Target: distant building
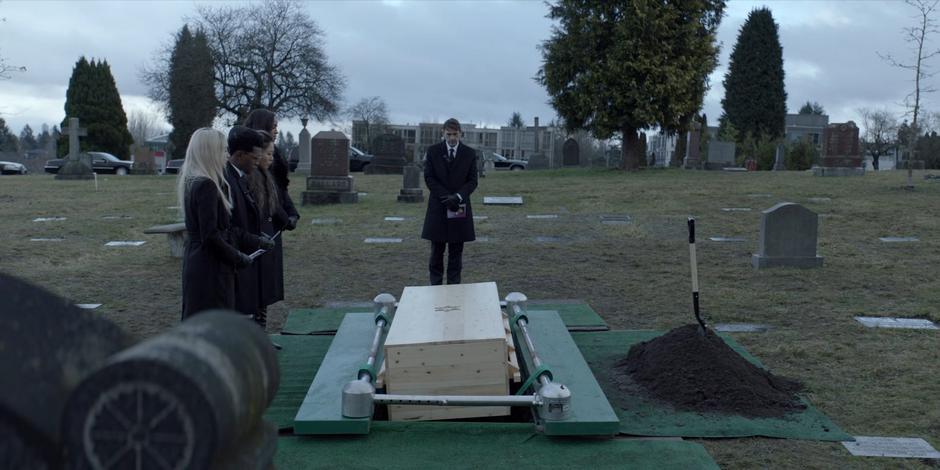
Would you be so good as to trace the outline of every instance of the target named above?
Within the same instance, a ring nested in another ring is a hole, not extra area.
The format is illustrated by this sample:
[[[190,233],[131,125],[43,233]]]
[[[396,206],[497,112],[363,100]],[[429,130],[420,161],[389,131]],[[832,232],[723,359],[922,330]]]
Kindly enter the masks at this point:
[[[514,128],[506,126],[495,128],[478,127],[471,123],[461,123],[463,135],[461,141],[478,150],[497,153],[506,157],[527,160],[529,156],[538,153],[549,155],[554,160],[556,152],[560,163],[561,144],[567,136],[561,128],[538,126],[538,118],[534,118],[534,125],[521,128]],[[400,137],[404,142],[406,154],[411,155],[418,161],[422,159],[427,148],[442,140],[442,123],[421,123],[416,125],[390,124],[385,126],[385,131]],[[351,143],[358,148],[369,148],[365,143],[366,127],[364,121],[353,121]]]
[[[785,122],[785,137],[787,142],[794,142],[802,140],[807,140],[816,146],[817,149],[822,153],[824,140],[824,133],[829,123],[829,115],[801,114],[787,114]]]

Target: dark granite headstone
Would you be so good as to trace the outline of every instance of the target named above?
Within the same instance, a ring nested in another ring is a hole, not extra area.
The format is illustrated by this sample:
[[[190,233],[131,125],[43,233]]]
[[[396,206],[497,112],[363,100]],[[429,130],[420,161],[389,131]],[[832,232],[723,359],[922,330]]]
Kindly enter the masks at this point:
[[[824,132],[824,144],[822,166],[814,168],[814,176],[843,176],[864,175],[865,168],[859,147],[859,129],[852,120],[845,123],[833,123],[828,125]]]
[[[776,205],[762,212],[760,230],[759,253],[752,255],[752,265],[758,269],[770,267],[790,267],[811,268],[823,266],[823,257],[817,255],[818,217],[816,213],[798,204],[786,202]]]
[[[363,170],[367,174],[403,174],[403,170],[407,162],[405,155],[405,150],[403,138],[393,134],[382,134],[373,139],[372,146],[372,151],[374,155],[374,160]]]
[[[777,144],[775,152],[775,162],[773,167],[773,171],[781,171],[786,169],[785,162],[785,146],[782,144]]]
[[[550,165],[549,157],[545,154],[541,153],[537,153],[530,156],[526,168],[528,170],[533,170],[548,169]]]
[[[312,151],[311,147],[312,143],[312,138],[309,131],[306,127],[307,119],[302,119],[303,126],[304,126],[299,135],[298,145],[297,150],[299,154],[298,163],[296,170],[298,173],[310,174],[312,168],[311,163],[311,157]]]
[[[577,140],[573,138],[568,138],[564,143],[562,148],[563,160],[563,166],[567,167],[572,166],[576,166],[580,164],[580,148]]]
[[[733,167],[735,164],[735,158],[736,144],[732,142],[713,140],[709,142],[708,152],[708,156],[706,165],[706,169],[713,170],[719,170],[726,167]]]
[[[303,204],[354,203],[358,201],[358,193],[353,190],[353,179],[349,174],[349,140],[343,133],[334,131],[321,131],[316,134],[311,141],[312,153],[311,174],[307,179],[307,190],[302,193]]]

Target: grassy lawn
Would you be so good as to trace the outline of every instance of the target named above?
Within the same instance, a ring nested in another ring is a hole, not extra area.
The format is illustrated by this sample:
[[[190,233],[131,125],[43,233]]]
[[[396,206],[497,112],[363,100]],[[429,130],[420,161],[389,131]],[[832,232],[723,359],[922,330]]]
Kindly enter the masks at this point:
[[[870,173],[863,177],[819,178],[803,172],[743,173],[649,170],[630,175],[617,171],[580,169],[494,174],[482,179],[473,199],[475,215],[488,217],[476,223],[477,236],[488,239],[466,245],[463,282],[496,281],[501,295],[520,290],[533,299],[584,299],[615,329],[668,329],[692,322],[686,217],[696,216],[702,309],[711,322],[763,323],[775,327],[765,334],[735,333],[735,338],[776,373],[805,381],[810,401],[851,435],[921,437],[940,449],[940,331],[867,329],[853,320],[853,316],[902,316],[940,320],[940,182],[926,181],[915,171],[915,191],[903,190],[904,172]],[[180,260],[170,257],[165,236],[141,234],[150,225],[177,221],[173,176],[100,176],[97,192],[92,181],[55,181],[51,175],[0,176],[0,270],[32,281],[79,303],[103,303],[97,311],[141,339],[175,325],[180,315]],[[365,193],[356,205],[302,206],[299,229],[285,234],[286,301],[272,307],[269,329],[277,331],[290,308],[313,307],[337,300],[368,301],[381,291],[400,296],[403,286],[427,284],[428,242],[419,239],[425,205],[396,203],[402,177],[354,174],[356,189]],[[766,439],[700,440],[723,468],[923,468],[940,462],[852,457],[838,443]],[[749,261],[758,246],[760,211],[784,201],[800,203],[819,214],[819,254],[826,258],[822,268],[810,270],[783,268],[755,271]],[[483,206],[483,195],[520,195],[526,199],[523,207]],[[147,240],[142,247],[104,247],[109,240]],[[401,237],[402,244],[363,244],[366,237]],[[630,224],[601,224],[601,215],[629,215]],[[915,236],[917,243],[882,243],[878,237]],[[304,181],[294,174],[291,194],[298,202]],[[744,242],[720,243],[706,240],[710,237],[742,237]],[[34,217],[67,217],[64,221],[33,222]],[[556,219],[527,219],[526,215],[558,215]],[[33,242],[41,237],[64,239],[57,242]],[[383,221],[384,216],[401,216],[405,221]],[[313,219],[333,219],[332,223],[312,224]],[[721,211],[733,207],[752,211]]]

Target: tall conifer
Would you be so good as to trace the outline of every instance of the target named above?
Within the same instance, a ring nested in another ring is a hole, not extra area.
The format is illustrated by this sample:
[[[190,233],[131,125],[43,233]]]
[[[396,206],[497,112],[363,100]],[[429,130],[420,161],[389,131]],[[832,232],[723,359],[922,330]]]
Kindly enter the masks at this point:
[[[169,138],[173,155],[179,158],[184,157],[190,136],[198,128],[210,126],[216,116],[218,107],[215,95],[213,63],[207,37],[201,30],[193,34],[185,24],[178,35],[171,56],[169,68],[169,92],[168,109],[169,119],[173,129],[170,134]]]

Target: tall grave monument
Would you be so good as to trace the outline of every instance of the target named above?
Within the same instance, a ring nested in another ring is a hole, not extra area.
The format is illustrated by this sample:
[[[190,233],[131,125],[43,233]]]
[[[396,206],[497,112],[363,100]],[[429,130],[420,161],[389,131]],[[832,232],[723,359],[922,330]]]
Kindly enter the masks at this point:
[[[311,136],[309,130],[306,128],[308,120],[307,118],[301,119],[303,127],[299,135],[299,143],[298,147],[299,157],[298,165],[296,171],[305,174],[309,174],[311,167]]]
[[[859,129],[852,120],[845,123],[830,123],[824,132],[824,144],[822,166],[813,168],[814,176],[847,176],[864,175],[865,169],[859,146]]]
[[[69,152],[65,162],[56,174],[55,179],[60,180],[77,180],[92,179],[94,176],[90,159],[90,155],[80,153],[80,148],[79,137],[88,135],[86,129],[79,127],[79,118],[69,118],[69,126],[62,129],[62,134],[69,135]]]
[[[311,140],[311,170],[310,175],[307,179],[306,191],[302,192],[302,204],[358,203],[358,194],[353,188],[353,179],[349,174],[349,140],[343,133],[335,131],[320,131]]]

